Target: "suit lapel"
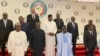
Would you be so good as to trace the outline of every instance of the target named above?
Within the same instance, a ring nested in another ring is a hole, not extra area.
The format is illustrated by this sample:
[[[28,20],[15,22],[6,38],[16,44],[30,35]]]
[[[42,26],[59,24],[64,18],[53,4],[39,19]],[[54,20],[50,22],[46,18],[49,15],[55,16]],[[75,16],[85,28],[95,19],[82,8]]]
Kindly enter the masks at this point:
[[[94,36],[94,32],[93,31],[93,35],[88,31],[89,34],[92,38]]]
[[[74,29],[71,21],[71,28],[74,30],[76,27],[76,22],[75,25]]]
[[[9,21],[7,19],[6,28],[7,28],[9,24]]]
[[[71,28],[73,28],[72,22],[69,24],[71,24]]]
[[[31,13],[31,17],[33,21],[34,19],[35,21],[36,15],[35,13],[34,18],[33,18]]]
[[[4,29],[5,27],[4,22],[2,18],[2,22]]]

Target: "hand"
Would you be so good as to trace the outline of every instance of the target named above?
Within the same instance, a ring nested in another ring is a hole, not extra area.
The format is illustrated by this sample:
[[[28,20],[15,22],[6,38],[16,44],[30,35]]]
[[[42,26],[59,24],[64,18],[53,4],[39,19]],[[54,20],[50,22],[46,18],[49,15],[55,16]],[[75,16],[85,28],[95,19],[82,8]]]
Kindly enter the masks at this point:
[[[79,36],[77,36],[78,41],[79,40]]]
[[[27,52],[28,51],[23,52],[26,54]]]
[[[71,48],[73,48],[73,45],[71,45]]]
[[[30,51],[33,52],[33,50]]]
[[[62,29],[59,29],[56,31],[61,32],[62,32]]]
[[[12,56],[12,53],[9,53],[9,56]]]
[[[54,36],[55,34],[51,32],[47,34],[51,35],[49,36]]]
[[[43,54],[45,54],[45,52],[46,48],[44,46],[43,50]]]
[[[0,47],[0,52],[2,52],[2,49]]]
[[[88,51],[88,48],[85,49]]]
[[[34,52],[33,51],[32,49],[28,47],[28,51]]]

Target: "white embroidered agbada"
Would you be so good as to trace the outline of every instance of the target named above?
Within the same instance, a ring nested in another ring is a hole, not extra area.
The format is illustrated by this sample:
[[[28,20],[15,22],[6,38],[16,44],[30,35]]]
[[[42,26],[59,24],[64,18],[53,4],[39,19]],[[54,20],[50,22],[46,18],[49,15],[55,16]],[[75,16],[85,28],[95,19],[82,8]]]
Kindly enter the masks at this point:
[[[56,34],[57,30],[57,29],[56,25],[54,21],[48,21],[48,20],[44,22],[42,26],[42,28],[45,32],[46,36],[46,47],[45,56],[55,56],[55,43],[56,45],[55,39],[55,35],[53,36],[48,35],[49,32],[52,32]]]
[[[27,38],[25,32],[21,31],[17,32],[16,30],[14,31],[13,31],[10,33],[7,45],[8,52],[13,54],[10,56],[24,56],[25,54],[26,49],[27,51]]]
[[[58,33],[57,36],[57,55],[55,56],[73,56],[72,49],[72,34],[67,32],[66,33],[60,32],[62,33]]]

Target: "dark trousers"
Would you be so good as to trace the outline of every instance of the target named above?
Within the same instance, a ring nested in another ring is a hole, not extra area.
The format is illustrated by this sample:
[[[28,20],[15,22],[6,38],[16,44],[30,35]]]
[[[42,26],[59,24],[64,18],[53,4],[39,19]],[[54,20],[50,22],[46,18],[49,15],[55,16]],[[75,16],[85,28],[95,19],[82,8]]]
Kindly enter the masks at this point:
[[[5,56],[5,44],[1,44],[2,56]]]
[[[95,48],[91,48],[93,49],[88,49],[88,52],[86,49],[86,56],[95,56],[94,53]]]
[[[39,49],[33,49],[33,51],[32,56],[43,56],[43,50]]]
[[[73,55],[75,56],[76,46],[76,41],[77,43],[76,39],[77,41],[76,37],[74,37],[72,38],[73,48]]]

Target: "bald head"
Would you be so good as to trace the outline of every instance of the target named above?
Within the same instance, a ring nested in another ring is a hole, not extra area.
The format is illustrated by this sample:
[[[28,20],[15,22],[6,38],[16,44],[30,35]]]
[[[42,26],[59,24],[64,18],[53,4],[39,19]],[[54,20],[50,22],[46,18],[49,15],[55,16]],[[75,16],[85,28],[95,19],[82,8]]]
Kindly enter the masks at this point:
[[[65,33],[67,32],[67,27],[65,25],[62,27],[63,33]]]
[[[88,22],[89,25],[93,25],[93,21],[90,19]]]
[[[21,29],[21,25],[18,21],[15,25],[15,29],[16,31],[20,31]]]
[[[71,18],[72,23],[73,22],[75,22],[75,17],[73,15]]]
[[[24,17],[23,16],[19,16],[19,21],[20,23],[24,23]]]
[[[40,22],[36,22],[35,27],[36,29],[40,29],[41,25],[40,27]]]
[[[8,18],[8,14],[7,13],[3,13],[3,19],[7,20],[6,19]]]
[[[56,15],[57,18],[60,18],[60,14],[58,12]]]
[[[35,10],[33,8],[30,10],[33,15],[35,12]]]

